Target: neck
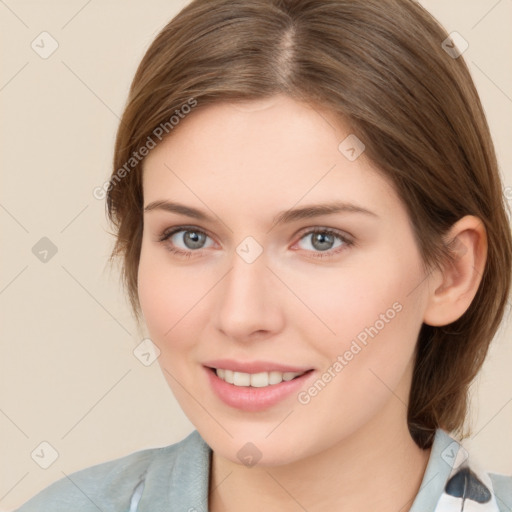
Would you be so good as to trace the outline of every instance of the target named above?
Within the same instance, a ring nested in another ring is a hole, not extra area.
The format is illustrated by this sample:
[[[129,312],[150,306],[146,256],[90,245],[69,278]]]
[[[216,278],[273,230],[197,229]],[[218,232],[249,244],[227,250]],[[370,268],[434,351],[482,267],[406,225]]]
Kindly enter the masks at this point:
[[[305,459],[279,466],[249,468],[218,456],[213,451],[210,479],[209,512],[227,512],[243,510],[247,512],[260,512],[263,508],[285,512],[304,509],[310,512],[324,511],[328,509],[349,512],[377,509],[382,512],[408,511],[419,490],[431,450],[422,450],[415,443],[409,433],[406,420],[406,406],[392,396],[385,409],[362,428],[328,449]]]

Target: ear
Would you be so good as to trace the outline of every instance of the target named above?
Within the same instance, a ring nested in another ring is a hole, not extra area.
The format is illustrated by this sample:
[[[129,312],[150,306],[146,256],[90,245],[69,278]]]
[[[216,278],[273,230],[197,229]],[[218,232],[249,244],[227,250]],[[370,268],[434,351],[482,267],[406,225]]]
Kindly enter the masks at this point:
[[[442,270],[437,269],[432,272],[429,279],[429,288],[426,307],[423,322],[432,326],[441,326],[450,324],[461,317],[469,307],[476,294],[483,275],[487,258],[487,236],[485,227],[478,217],[468,215],[456,222],[446,236],[445,241],[453,254],[453,262],[444,263]]]

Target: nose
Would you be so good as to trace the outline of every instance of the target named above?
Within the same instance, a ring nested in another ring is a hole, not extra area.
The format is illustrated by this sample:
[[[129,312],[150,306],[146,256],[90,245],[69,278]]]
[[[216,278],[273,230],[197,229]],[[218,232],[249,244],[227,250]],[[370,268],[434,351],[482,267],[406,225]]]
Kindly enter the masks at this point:
[[[248,263],[234,251],[231,261],[230,270],[219,285],[215,299],[217,303],[215,320],[217,329],[231,339],[242,342],[271,337],[281,330],[284,322],[283,307],[282,285],[267,266],[268,262],[263,253],[255,261]]]

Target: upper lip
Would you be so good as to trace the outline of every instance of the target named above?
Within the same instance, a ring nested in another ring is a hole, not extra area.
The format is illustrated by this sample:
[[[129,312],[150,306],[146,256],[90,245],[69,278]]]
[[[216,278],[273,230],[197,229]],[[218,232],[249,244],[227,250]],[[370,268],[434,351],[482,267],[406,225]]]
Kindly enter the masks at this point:
[[[253,361],[237,361],[229,359],[218,359],[204,362],[204,366],[217,369],[221,368],[238,372],[249,373],[257,373],[275,371],[283,372],[303,373],[313,368],[308,367],[292,366],[274,362],[257,360]]]

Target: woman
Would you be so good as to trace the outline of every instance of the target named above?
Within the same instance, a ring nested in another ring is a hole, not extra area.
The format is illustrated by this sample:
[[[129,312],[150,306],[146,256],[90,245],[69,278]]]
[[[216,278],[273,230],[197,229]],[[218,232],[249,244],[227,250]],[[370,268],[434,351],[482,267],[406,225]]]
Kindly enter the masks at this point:
[[[109,214],[118,233],[114,255],[122,257],[124,277],[134,311],[147,327],[165,378],[196,430],[181,442],[163,448],[146,450],[84,470],[55,483],[18,510],[36,510],[189,511],[318,510],[503,511],[512,508],[512,477],[485,472],[456,440],[463,438],[469,386],[480,368],[505,311],[510,286],[512,243],[493,145],[480,101],[466,66],[448,35],[420,5],[406,0],[258,0],[254,1],[194,0],[159,33],[137,70],[116,139],[113,176],[105,189]]]

